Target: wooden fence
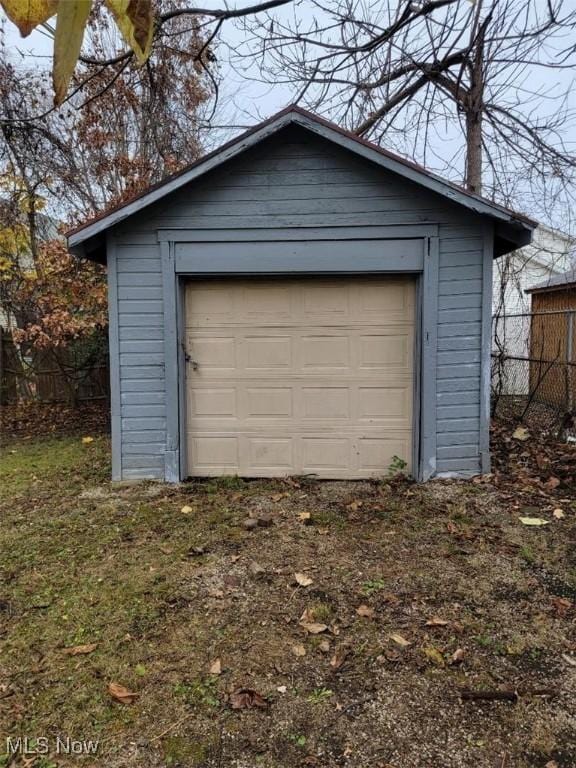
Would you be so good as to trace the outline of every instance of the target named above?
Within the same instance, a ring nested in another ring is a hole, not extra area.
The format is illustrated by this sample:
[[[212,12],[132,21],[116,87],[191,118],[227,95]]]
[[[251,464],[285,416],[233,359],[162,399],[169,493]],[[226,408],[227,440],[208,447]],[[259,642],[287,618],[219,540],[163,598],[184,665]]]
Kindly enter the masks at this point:
[[[102,333],[97,334],[91,339],[76,343],[64,350],[31,350],[22,354],[9,333],[0,328],[0,404],[4,405],[22,400],[32,400],[42,402],[58,402],[75,403],[109,398],[109,367],[106,335]]]

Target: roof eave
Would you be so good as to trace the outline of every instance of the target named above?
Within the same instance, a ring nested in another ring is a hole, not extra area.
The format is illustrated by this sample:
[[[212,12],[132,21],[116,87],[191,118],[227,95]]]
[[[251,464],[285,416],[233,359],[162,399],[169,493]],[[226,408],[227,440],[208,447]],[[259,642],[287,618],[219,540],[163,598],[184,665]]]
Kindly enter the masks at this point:
[[[379,148],[296,106],[291,106],[206,156],[190,167],[160,183],[118,208],[68,233],[68,246],[73,253],[79,253],[81,245],[98,236],[102,236],[107,229],[120,223],[149,205],[154,203],[228,161],[291,124],[297,125],[359,155],[376,164],[452,201],[479,215],[491,217],[498,225],[510,230],[504,240],[512,242],[516,248],[531,242],[533,229],[537,226],[537,222],[468,192],[398,156]],[[499,255],[510,251],[503,249]]]

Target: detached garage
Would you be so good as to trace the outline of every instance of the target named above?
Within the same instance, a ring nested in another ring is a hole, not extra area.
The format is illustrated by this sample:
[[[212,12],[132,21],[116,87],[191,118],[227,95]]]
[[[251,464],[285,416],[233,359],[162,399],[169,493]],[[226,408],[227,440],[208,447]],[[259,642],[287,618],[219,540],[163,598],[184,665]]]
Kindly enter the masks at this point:
[[[188,477],[233,474],[251,478],[311,473],[323,479],[382,477],[399,458],[419,481],[438,475],[468,476],[489,470],[489,399],[492,259],[530,242],[535,222],[459,188],[296,107],[291,107],[143,194],[69,234],[71,252],[106,263],[109,281],[113,479],[150,478],[178,481]]]

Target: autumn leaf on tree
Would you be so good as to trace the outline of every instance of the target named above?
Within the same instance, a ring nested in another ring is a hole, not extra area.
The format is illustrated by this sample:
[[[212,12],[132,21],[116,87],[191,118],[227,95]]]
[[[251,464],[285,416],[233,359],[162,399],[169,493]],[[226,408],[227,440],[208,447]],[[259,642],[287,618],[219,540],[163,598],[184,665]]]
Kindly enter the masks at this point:
[[[56,105],[60,104],[64,101],[81,49],[86,27],[92,6],[91,0],[0,0],[0,5],[8,17],[18,28],[23,37],[27,36],[38,26],[56,16],[54,47],[53,76]],[[113,17],[122,36],[135,55],[139,63],[143,64],[148,58],[151,50],[154,27],[154,14],[151,0],[104,0],[104,4]]]

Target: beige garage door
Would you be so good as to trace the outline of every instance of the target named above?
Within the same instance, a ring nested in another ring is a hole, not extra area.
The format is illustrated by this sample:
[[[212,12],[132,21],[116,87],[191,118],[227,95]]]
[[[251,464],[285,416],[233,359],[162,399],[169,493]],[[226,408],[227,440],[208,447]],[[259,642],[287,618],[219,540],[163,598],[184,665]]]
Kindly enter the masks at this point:
[[[187,447],[189,476],[236,474],[247,477],[280,476],[311,473],[323,478],[359,478],[383,476],[395,454],[411,465],[412,439],[414,315],[415,282],[407,278],[349,278],[333,279],[259,279],[190,281],[186,293],[187,393]]]

